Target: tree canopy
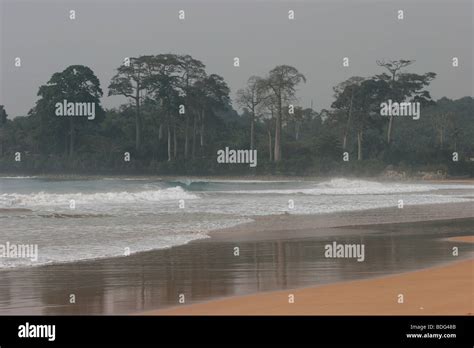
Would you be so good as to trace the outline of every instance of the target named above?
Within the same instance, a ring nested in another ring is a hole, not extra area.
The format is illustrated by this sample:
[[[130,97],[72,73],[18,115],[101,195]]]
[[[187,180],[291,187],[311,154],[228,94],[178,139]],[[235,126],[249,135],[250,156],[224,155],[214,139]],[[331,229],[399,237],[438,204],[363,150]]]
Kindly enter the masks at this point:
[[[108,86],[108,95],[122,95],[127,101],[122,106],[104,110],[101,105],[102,90],[98,79],[89,67],[74,65],[54,74],[38,91],[38,100],[27,116],[9,118],[4,106],[0,106],[0,171],[46,173],[53,172],[137,174],[223,174],[374,175],[391,166],[414,172],[425,169],[444,170],[455,175],[473,175],[474,140],[473,98],[468,96],[454,101],[445,97],[436,101],[431,98],[428,88],[437,75],[433,72],[416,73],[406,70],[414,67],[412,60],[377,61],[374,67],[386,70],[371,76],[353,76],[333,87],[334,99],[330,109],[317,110],[300,106],[297,87],[306,81],[305,75],[294,66],[280,65],[270,69],[265,76],[250,76],[246,85],[237,91],[235,101],[231,101],[231,92],[223,76],[207,72],[205,64],[189,55],[167,53],[128,58],[118,67]],[[258,167],[219,165],[216,161],[216,152],[227,146],[237,149],[257,149],[259,156]],[[395,117],[380,117],[381,103],[388,102],[418,102],[422,105],[421,119],[400,118],[394,123]],[[55,106],[64,101],[95,104],[97,117],[93,120],[76,117],[56,117]],[[13,161],[15,152],[23,152],[25,160],[18,164]],[[453,161],[453,152],[459,154],[459,161]]]

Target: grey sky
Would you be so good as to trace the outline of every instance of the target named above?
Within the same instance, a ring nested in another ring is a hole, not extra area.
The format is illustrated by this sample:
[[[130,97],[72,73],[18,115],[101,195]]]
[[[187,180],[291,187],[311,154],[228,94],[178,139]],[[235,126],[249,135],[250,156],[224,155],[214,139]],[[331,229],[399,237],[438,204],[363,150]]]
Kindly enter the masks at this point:
[[[376,64],[376,59],[415,59],[416,63],[407,70],[418,73],[433,71],[439,75],[429,88],[434,98],[446,97],[455,98],[473,94],[472,82],[473,78],[473,9],[472,0],[427,1],[423,0],[341,1],[171,1],[73,1],[42,1],[1,0],[1,79],[0,104],[5,104],[9,117],[26,114],[35,103],[38,87],[48,81],[52,74],[72,64],[80,64],[90,66],[99,78],[105,95],[111,78],[124,57],[172,52],[189,54],[205,63],[207,72],[222,75],[230,86],[233,98],[237,89],[242,88],[251,75],[264,75],[275,66],[281,64],[293,65],[307,77],[307,83],[299,87],[300,106],[309,107],[312,99],[315,109],[328,108],[333,100],[332,86],[352,76],[369,76],[383,71]],[[120,97],[104,97],[103,104],[107,107],[116,106],[126,101]],[[186,21],[178,21],[178,12],[181,8],[186,11]],[[459,57],[460,66],[454,69],[450,63],[453,56]],[[293,21],[288,21],[288,9],[294,9],[297,18]],[[22,68],[14,68],[14,57],[21,57]],[[404,10],[405,18],[402,22],[396,18],[398,9]],[[69,9],[75,9],[77,17],[74,21],[69,20]],[[233,60],[236,56],[240,58],[241,68],[233,68]],[[350,67],[343,68],[342,57],[350,57]]]

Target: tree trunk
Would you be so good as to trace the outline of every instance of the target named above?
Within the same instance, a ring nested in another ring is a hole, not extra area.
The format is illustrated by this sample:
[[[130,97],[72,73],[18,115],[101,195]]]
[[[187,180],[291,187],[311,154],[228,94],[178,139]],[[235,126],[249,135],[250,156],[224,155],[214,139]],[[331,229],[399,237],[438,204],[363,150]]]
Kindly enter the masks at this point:
[[[253,150],[254,148],[255,129],[255,118],[253,113],[251,120],[250,135],[250,149]]]
[[[273,158],[272,153],[273,155],[272,148],[272,133],[270,129],[267,130],[268,135],[268,139],[269,143],[268,142],[269,148],[269,161],[272,162],[273,160]]]
[[[281,158],[281,128],[282,108],[282,103],[281,98],[279,98],[279,102],[276,121],[275,124],[275,134],[274,155],[274,160],[275,162],[279,162]]]
[[[192,159],[195,159],[196,151],[196,144],[197,124],[198,120],[197,118],[197,114],[194,114],[193,121],[193,131],[192,148]]]
[[[189,141],[188,137],[189,129],[188,131],[189,125],[189,119],[187,115],[185,115],[185,131],[184,129],[185,135],[184,152],[184,157],[186,161],[188,159],[189,145]]]
[[[350,123],[352,115],[353,97],[353,89],[352,87],[351,95],[351,99],[350,103],[348,119],[347,120],[343,138],[343,150],[346,150],[347,145],[347,141],[350,127]]]
[[[176,124],[173,124],[173,135],[174,145],[173,143],[174,149],[173,148],[174,152],[173,156],[175,160],[177,157],[178,143],[176,131]]]
[[[390,116],[388,128],[387,133],[387,144],[390,145],[391,143],[392,137],[392,133],[394,118],[394,116]],[[392,74],[392,89],[396,78],[396,71],[393,71]]]
[[[135,124],[136,128],[136,150],[139,150],[141,145],[141,125],[140,108],[139,89],[137,86],[136,99],[135,97],[136,107],[136,120]]]
[[[169,123],[168,122],[167,129],[167,144],[168,158],[168,162],[171,161],[171,132]]]
[[[358,149],[358,159],[359,161],[362,160],[362,143],[363,135],[362,130],[359,130],[357,135]]]
[[[390,144],[391,142],[391,136],[392,132],[393,120],[394,116],[390,116],[389,121],[388,129],[387,134],[387,143]]]
[[[200,136],[200,140],[201,152],[204,145],[204,138],[205,120],[204,111],[202,111],[201,116],[201,127]]]

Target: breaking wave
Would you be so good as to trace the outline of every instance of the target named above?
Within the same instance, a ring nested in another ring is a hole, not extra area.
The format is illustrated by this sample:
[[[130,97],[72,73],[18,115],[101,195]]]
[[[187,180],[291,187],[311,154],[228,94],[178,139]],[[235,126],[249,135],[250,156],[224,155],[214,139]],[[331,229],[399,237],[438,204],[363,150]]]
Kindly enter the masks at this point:
[[[227,191],[234,193],[257,194],[296,194],[319,195],[361,195],[386,194],[426,192],[440,189],[440,186],[421,184],[394,183],[390,182],[385,183],[362,180],[338,179],[332,179],[332,180],[313,185],[315,186],[308,188],[286,189],[271,189],[236,191]]]
[[[172,188],[160,189],[135,192],[110,192],[86,193],[50,193],[42,192],[26,194],[11,193],[0,195],[0,207],[18,207],[66,205],[72,200],[79,204],[112,204],[116,203],[123,204],[138,203],[157,202],[169,200],[186,199],[199,199],[197,195],[186,192],[182,187],[174,187]]]

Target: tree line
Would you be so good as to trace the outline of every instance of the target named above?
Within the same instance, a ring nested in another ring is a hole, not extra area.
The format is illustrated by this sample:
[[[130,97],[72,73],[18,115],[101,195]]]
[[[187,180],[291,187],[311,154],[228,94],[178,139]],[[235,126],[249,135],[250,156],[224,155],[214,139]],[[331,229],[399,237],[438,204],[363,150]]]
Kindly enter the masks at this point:
[[[128,101],[118,108],[104,109],[101,104],[103,92],[99,79],[88,66],[74,65],[54,74],[47,83],[39,87],[37,101],[26,116],[9,119],[4,107],[0,105],[0,172],[42,172],[197,174],[282,174],[316,175],[351,174],[369,175],[378,173],[392,165],[406,170],[441,169],[459,175],[473,175],[474,140],[473,97],[467,97],[454,101],[444,97],[434,102],[427,89],[436,76],[434,72],[418,74],[407,71],[414,62],[410,60],[376,61],[379,73],[369,77],[354,76],[333,87],[334,99],[330,109],[316,110],[299,105],[298,88],[307,79],[297,68],[287,65],[276,66],[264,76],[251,76],[244,87],[238,90],[233,104],[229,87],[222,76],[207,73],[205,64],[189,55],[160,54],[127,58],[117,69],[107,88],[109,96],[121,95]],[[216,165],[216,151],[228,146],[238,149],[258,149],[259,165],[255,170],[242,166]],[[420,120],[380,116],[380,104],[388,100],[418,102],[423,106]],[[90,102],[96,105],[96,116],[93,121],[80,117],[56,117],[55,105],[64,101],[72,102]],[[14,161],[14,155],[19,152],[23,155],[22,161]],[[453,152],[459,153],[459,161],[453,161]],[[124,160],[124,153],[130,154],[130,161]],[[239,106],[240,114],[232,105]]]

